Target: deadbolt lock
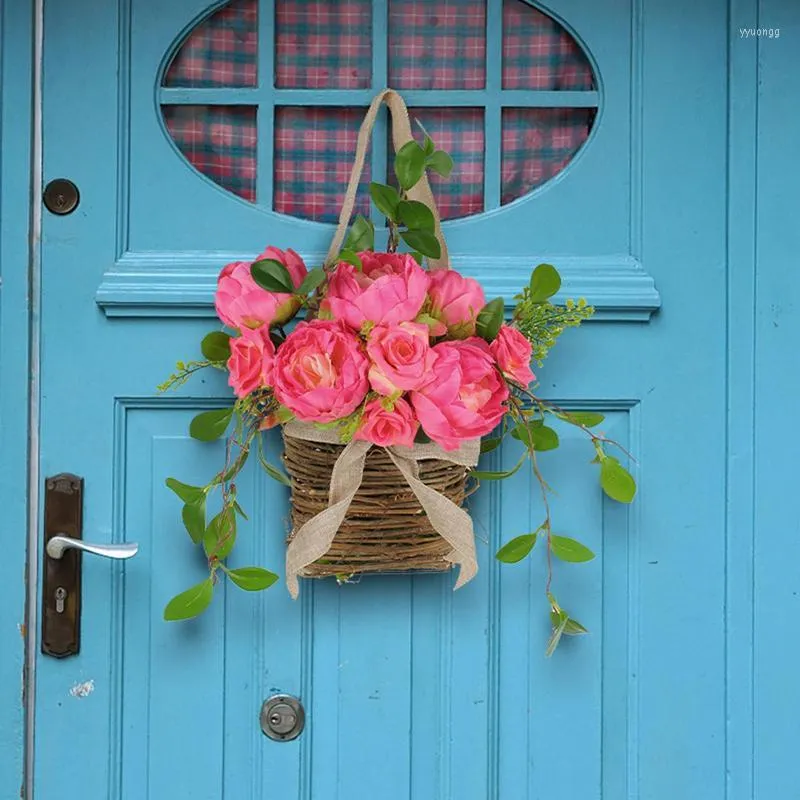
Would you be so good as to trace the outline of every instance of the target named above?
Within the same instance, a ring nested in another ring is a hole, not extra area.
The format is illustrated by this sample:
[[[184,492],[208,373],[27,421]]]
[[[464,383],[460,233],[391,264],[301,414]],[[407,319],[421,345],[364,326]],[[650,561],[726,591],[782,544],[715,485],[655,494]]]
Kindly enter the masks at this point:
[[[303,731],[305,720],[305,713],[301,702],[295,697],[288,695],[276,695],[266,700],[261,709],[260,720],[262,731],[268,737],[277,741],[290,741],[298,737]]]

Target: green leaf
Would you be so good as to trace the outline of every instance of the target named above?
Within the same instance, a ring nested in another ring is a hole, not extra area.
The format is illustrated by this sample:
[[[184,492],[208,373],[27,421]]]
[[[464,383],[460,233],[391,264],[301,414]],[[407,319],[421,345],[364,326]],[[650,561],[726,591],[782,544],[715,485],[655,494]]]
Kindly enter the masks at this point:
[[[402,189],[409,190],[421,179],[425,169],[425,153],[416,141],[409,141],[396,153],[394,168],[398,181]]]
[[[581,543],[568,537],[553,535],[551,537],[551,548],[553,555],[566,562],[579,563],[586,562],[594,559],[595,555],[590,549]]]
[[[504,563],[517,563],[527,556],[535,546],[537,539],[537,533],[531,533],[518,536],[508,542],[499,549],[496,554],[496,559]]]
[[[600,478],[603,491],[611,498],[622,503],[632,503],[636,493],[636,482],[629,472],[621,465],[617,459],[611,456],[607,456],[602,459],[600,470]]]
[[[339,253],[338,260],[340,262],[345,262],[351,264],[356,267],[358,271],[363,271],[363,264],[361,259],[355,251],[350,249],[344,249]]]
[[[276,574],[263,568],[251,566],[234,569],[227,569],[226,573],[231,580],[238,586],[247,591],[259,591],[267,589],[277,581],[279,576]]]
[[[485,305],[483,309],[478,314],[476,326],[476,332],[478,336],[491,343],[496,337],[503,322],[505,305],[503,298],[495,298]]]
[[[232,550],[236,540],[236,518],[235,509],[231,506],[227,506],[210,521],[203,537],[203,546],[208,557],[215,556],[220,559],[226,558]]]
[[[559,445],[559,438],[557,432],[552,428],[542,425],[540,420],[533,420],[526,423],[518,423],[511,432],[511,436],[521,441],[527,446],[532,448],[537,451],[544,451],[556,449]]]
[[[550,658],[556,649],[564,632],[569,619],[565,613],[551,612],[551,620],[554,613],[558,619],[558,624],[555,623],[545,651],[545,657]]]
[[[559,438],[557,432],[553,429],[547,426],[542,426],[529,427],[531,441],[533,448],[537,451],[545,451],[555,449],[559,446]]]
[[[171,489],[185,503],[194,503],[205,497],[205,490],[201,487],[197,487],[183,483],[172,477],[168,477],[165,482],[167,487]]]
[[[561,286],[561,278],[557,270],[552,265],[546,264],[540,264],[534,269],[530,282],[530,288],[531,300],[536,303],[544,302],[549,298],[557,293]]]
[[[233,415],[233,408],[216,409],[200,413],[193,418],[190,424],[189,432],[192,437],[201,441],[212,441],[221,437],[225,432],[230,422]]]
[[[291,488],[292,485],[291,480],[284,472],[270,464],[266,460],[262,459],[261,461],[261,465],[267,475],[282,484]]]
[[[209,605],[213,596],[213,585],[211,577],[172,598],[165,607],[163,616],[166,621],[176,621],[195,617],[202,613]]]
[[[491,452],[499,447],[502,442],[502,438],[496,437],[498,438],[494,438],[484,439],[481,443],[480,450],[481,454],[485,454]]]
[[[583,625],[573,618],[569,617],[563,632],[566,635],[578,635],[587,634],[590,632]]]
[[[324,269],[318,267],[313,269],[307,273],[300,286],[295,293],[301,296],[305,296],[309,294],[322,284],[326,278],[326,273]]]
[[[453,160],[449,154],[442,150],[437,150],[426,158],[426,166],[433,170],[443,177],[448,178],[454,166]]]
[[[400,201],[400,197],[396,189],[392,186],[374,182],[369,183],[369,191],[373,202],[379,211],[391,221],[398,222],[397,214]]]
[[[435,221],[433,213],[429,207],[424,203],[412,200],[401,200],[397,207],[397,213],[400,221],[410,229],[435,231]]]
[[[400,236],[412,249],[417,251],[430,258],[438,259],[441,255],[441,246],[439,241],[435,234],[426,230],[409,230],[405,231],[400,231]]]
[[[415,119],[414,121],[424,135],[424,141],[423,148],[426,156],[431,155],[436,149],[432,138],[427,130],[419,119]]]
[[[295,288],[291,276],[286,267],[280,262],[273,259],[263,259],[254,262],[251,266],[251,274],[255,282],[267,291],[281,293],[295,293]]]
[[[556,416],[563,420],[573,424],[583,426],[587,428],[591,428],[596,426],[603,422],[605,418],[601,413],[593,412],[569,411],[571,412],[557,413]]]
[[[424,257],[423,254],[417,251],[412,251],[409,253],[419,265],[422,266]]]
[[[484,471],[474,470],[469,473],[469,475],[480,480],[499,480],[507,478],[515,474],[521,467],[527,457],[527,453],[524,453],[517,464],[511,470],[503,471]]]
[[[213,331],[205,336],[201,343],[201,350],[204,357],[208,360],[214,362],[223,362],[228,360],[231,354],[230,341],[230,335],[221,331]]]
[[[421,426],[417,430],[414,441],[415,443],[426,444],[432,441],[430,438],[425,432]]]
[[[202,499],[196,502],[186,503],[182,509],[182,519],[185,527],[193,542],[197,544],[202,541],[206,528],[206,499],[204,494]]]
[[[235,510],[244,520],[248,520],[249,518],[240,505],[238,501],[234,501],[233,506]]]
[[[344,244],[344,248],[356,252],[374,249],[374,226],[372,222],[361,215],[356,215]]]

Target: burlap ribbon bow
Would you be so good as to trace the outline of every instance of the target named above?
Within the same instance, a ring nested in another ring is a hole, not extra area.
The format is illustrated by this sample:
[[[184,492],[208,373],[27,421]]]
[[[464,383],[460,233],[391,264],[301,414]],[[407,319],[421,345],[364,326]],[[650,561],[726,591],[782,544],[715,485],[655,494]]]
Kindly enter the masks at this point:
[[[392,461],[405,479],[427,515],[432,526],[453,548],[446,558],[461,568],[454,589],[460,588],[478,573],[472,520],[467,512],[442,494],[419,480],[419,460],[438,459],[469,467],[477,465],[480,452],[480,440],[465,441],[457,451],[445,451],[435,444],[420,444],[413,447],[393,447],[385,448]],[[330,485],[328,507],[309,520],[296,531],[288,545],[286,556],[286,579],[290,595],[295,599],[299,592],[298,577],[306,566],[323,557],[327,553],[352,501],[361,485],[367,452],[375,445],[361,440],[352,440],[343,450],[333,467]],[[339,444],[338,435],[333,431],[320,429],[311,424],[294,421],[283,426],[285,435],[307,440]]]

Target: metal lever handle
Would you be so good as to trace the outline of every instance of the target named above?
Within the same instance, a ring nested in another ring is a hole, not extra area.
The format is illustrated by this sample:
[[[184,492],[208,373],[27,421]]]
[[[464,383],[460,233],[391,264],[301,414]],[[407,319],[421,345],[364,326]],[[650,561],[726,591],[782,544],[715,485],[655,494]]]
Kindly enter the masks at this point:
[[[138,543],[106,544],[94,544],[58,534],[49,539],[46,546],[47,555],[54,559],[61,559],[67,549],[75,549],[89,553],[113,559],[127,559],[133,557],[138,551]]]

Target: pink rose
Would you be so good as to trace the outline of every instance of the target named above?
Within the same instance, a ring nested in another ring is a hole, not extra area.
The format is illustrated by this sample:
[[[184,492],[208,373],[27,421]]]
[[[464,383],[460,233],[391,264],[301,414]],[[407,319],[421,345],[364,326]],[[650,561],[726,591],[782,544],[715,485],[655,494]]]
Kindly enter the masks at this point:
[[[431,302],[430,316],[442,323],[440,328],[432,330],[433,335],[440,336],[446,333],[457,339],[464,339],[475,334],[477,316],[486,304],[485,296],[482,288],[476,280],[464,277],[453,270],[435,270],[430,273],[429,297]]]
[[[367,402],[361,424],[353,438],[369,441],[376,445],[386,447],[397,445],[412,447],[419,424],[415,418],[411,407],[407,401],[401,398],[395,401],[392,410],[386,410],[381,399],[377,399]]]
[[[411,400],[421,425],[428,436],[446,450],[455,450],[462,441],[480,437],[490,432],[500,421],[507,410],[504,404],[509,395],[508,386],[498,371],[487,344],[483,340],[473,337],[463,341],[445,341],[431,348],[437,357],[433,364],[430,380],[411,394]]]
[[[361,341],[339,321],[313,320],[309,322],[300,322],[278,349],[273,372],[273,391],[278,401],[289,409],[301,420],[327,422],[345,417],[354,411],[364,399],[368,389],[367,373],[368,363]]]
[[[526,387],[536,378],[530,367],[532,355],[532,346],[528,339],[517,329],[507,325],[502,325],[495,340],[490,344],[490,349],[502,372],[510,379]]]
[[[410,255],[406,254],[365,251],[358,254],[363,264],[363,271],[346,262],[340,262],[329,279],[327,293],[321,305],[321,310],[336,319],[343,319],[353,330],[361,330],[362,324],[367,321],[377,324],[392,324],[415,319],[423,304],[428,287],[428,275]]]
[[[227,363],[229,374],[229,384],[239,398],[244,397],[257,389],[270,385],[275,352],[275,347],[269,336],[268,328],[264,326],[256,330],[244,328],[241,336],[230,339],[231,354]]]
[[[402,322],[395,325],[378,325],[370,331],[367,344],[367,352],[373,362],[368,373],[372,388],[380,394],[388,395],[417,388],[426,377],[432,363],[434,356],[429,345],[429,330],[426,325],[410,322]]]
[[[252,262],[234,262],[225,266],[219,275],[215,301],[217,316],[229,327],[241,329],[259,327],[263,324],[281,324],[292,318],[299,308],[301,302],[292,294],[268,292],[253,281],[250,270]],[[295,288],[299,288],[307,272],[304,262],[296,252],[290,249],[283,251],[274,247],[269,247],[255,260],[270,259],[278,261],[287,268]]]

